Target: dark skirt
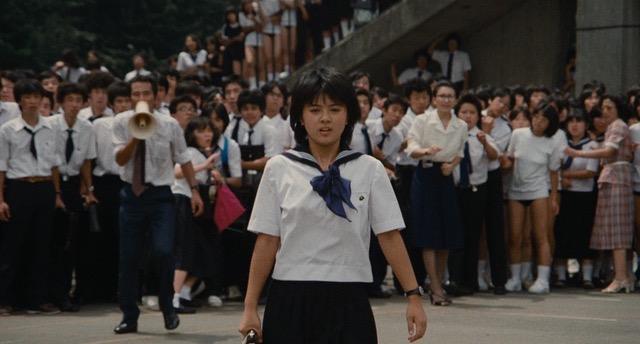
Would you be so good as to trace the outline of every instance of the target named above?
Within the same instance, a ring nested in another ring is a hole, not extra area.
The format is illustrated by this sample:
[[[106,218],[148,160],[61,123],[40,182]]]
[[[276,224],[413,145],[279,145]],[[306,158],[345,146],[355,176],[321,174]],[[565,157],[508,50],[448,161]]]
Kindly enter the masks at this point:
[[[367,283],[320,282],[314,281],[283,281],[274,279],[270,286],[263,321],[263,344],[319,343],[327,344],[342,343],[377,343],[377,337],[375,321],[367,295]]]
[[[424,168],[420,163],[416,168],[414,173],[411,194],[411,222],[414,245],[421,248],[457,250],[463,248],[463,233],[456,191],[452,175],[443,176],[439,163],[430,168]]]
[[[199,225],[200,221],[196,221],[192,215],[190,198],[184,195],[179,194],[175,194],[176,204],[176,220],[174,248],[174,256],[176,269],[181,270],[186,270],[191,274],[202,278],[214,275],[220,267],[220,250],[211,239],[212,231],[216,231],[215,227],[205,228]]]
[[[591,237],[595,214],[597,199],[597,194],[594,192],[575,192],[563,190],[561,200],[560,209],[554,229],[556,242],[555,258],[566,259],[572,258],[579,259],[589,259],[595,257],[596,251],[590,249],[589,245]]]

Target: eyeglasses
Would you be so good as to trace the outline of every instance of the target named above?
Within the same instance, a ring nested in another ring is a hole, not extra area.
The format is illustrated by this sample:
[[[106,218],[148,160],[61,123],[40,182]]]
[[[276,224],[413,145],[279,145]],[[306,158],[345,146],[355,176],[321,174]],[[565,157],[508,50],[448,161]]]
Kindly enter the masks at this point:
[[[455,98],[455,96],[453,95],[438,95],[435,97],[441,100],[454,100]]]
[[[196,109],[193,107],[179,107],[178,106],[177,111],[182,112],[196,112]]]

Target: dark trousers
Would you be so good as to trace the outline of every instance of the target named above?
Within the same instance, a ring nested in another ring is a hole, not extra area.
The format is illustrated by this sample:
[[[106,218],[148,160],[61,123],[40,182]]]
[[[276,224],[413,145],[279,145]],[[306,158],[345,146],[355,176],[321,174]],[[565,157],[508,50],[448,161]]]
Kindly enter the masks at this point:
[[[449,261],[449,265],[450,279],[459,285],[472,290],[478,290],[478,285],[477,281],[478,277],[477,268],[479,247],[479,243],[482,232],[484,220],[487,213],[487,196],[488,196],[486,184],[483,184],[476,187],[475,192],[473,188],[457,188],[458,199],[462,221],[464,236],[464,249],[450,252]]]
[[[120,195],[121,202],[120,213],[120,249],[119,272],[119,299],[120,307],[124,314],[123,321],[129,323],[136,322],[139,315],[139,310],[137,304],[138,297],[139,271],[141,264],[145,240],[145,233],[149,233],[150,250],[159,275],[159,302],[161,310],[165,313],[173,311],[172,301],[173,291],[172,285],[175,266],[173,256],[175,221],[175,202],[173,194],[169,186],[150,187],[137,197],[133,193],[130,185],[125,185],[122,189]]]
[[[62,178],[60,185],[62,194],[62,199],[65,205],[65,209],[56,209],[51,250],[50,292],[53,301],[59,304],[63,303],[69,299],[69,293],[71,288],[72,276],[77,258],[77,251],[79,246],[78,239],[81,224],[80,217],[82,210],[82,199],[80,193],[80,179],[78,175],[72,177]]]
[[[32,306],[36,306],[48,301],[48,295],[47,278],[50,265],[50,250],[55,202],[55,191],[52,182],[39,182],[33,183],[6,179],[5,201],[10,207],[11,219],[3,225],[3,245],[0,251],[0,305],[9,305],[15,303],[15,296],[10,292],[13,288],[19,273],[27,275],[26,293],[28,298],[27,302]],[[27,270],[20,270],[24,266]]]
[[[100,232],[83,231],[83,242],[87,244],[80,248],[77,265],[80,272],[80,282],[76,294],[85,303],[113,301],[117,294],[118,281],[119,231],[120,191],[123,187],[123,183],[118,175],[106,175],[98,177],[93,175],[94,194],[98,200],[97,211]]]
[[[485,222],[487,245],[489,253],[492,281],[495,286],[504,286],[507,278],[507,264],[504,234],[504,223],[503,206],[504,208],[502,175],[500,169],[488,172],[487,188],[488,190],[488,210]]]

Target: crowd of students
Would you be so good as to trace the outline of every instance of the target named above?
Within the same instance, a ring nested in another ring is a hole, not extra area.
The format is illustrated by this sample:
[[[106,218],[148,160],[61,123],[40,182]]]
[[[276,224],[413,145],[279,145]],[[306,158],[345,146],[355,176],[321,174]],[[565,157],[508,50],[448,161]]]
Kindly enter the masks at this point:
[[[147,100],[153,113],[176,132],[163,133],[171,141],[147,144],[147,179],[141,189],[156,187],[159,180],[171,187],[175,239],[168,238],[174,254],[165,259],[172,268],[171,305],[180,312],[195,312],[192,294],[203,284],[209,305],[220,306],[224,299],[240,299],[247,286],[248,267],[255,236],[245,229],[267,160],[296,146],[297,138],[288,120],[289,92],[284,83],[273,79],[256,90],[242,75],[225,76],[220,88],[200,84],[201,79],[188,77],[187,69],[199,74],[199,67],[189,67],[188,57],[178,59],[179,70],[162,74],[141,69],[120,81],[104,70],[74,76],[73,66],[61,64],[40,74],[1,72],[3,88],[0,94],[0,225],[2,229],[0,259],[0,310],[4,316],[23,306],[31,312],[77,311],[79,304],[117,300],[119,250],[123,250],[121,225],[134,216],[120,210],[131,195],[119,191],[134,189],[133,164],[135,147],[129,146],[125,118],[130,118],[138,100]],[[601,82],[587,83],[576,100],[540,85],[524,87],[497,87],[482,85],[458,95],[459,86],[446,80],[415,78],[404,82],[404,95],[390,94],[374,84],[367,72],[357,71],[350,75],[360,109],[360,120],[354,126],[350,148],[381,161],[394,188],[407,227],[402,233],[417,278],[429,285],[432,305],[450,305],[451,297],[492,289],[496,295],[527,289],[530,293],[547,293],[552,288],[578,284],[587,289],[598,287],[604,292],[632,291],[636,284],[632,269],[634,240],[638,221],[640,182],[634,166],[640,164],[635,148],[640,141],[640,87],[632,87],[625,95],[609,95]],[[131,239],[146,247],[142,267],[135,260],[125,260],[129,277],[127,298],[137,301],[141,296],[149,307],[168,308],[152,296],[167,293],[154,277],[166,277],[166,268],[156,265],[159,244],[154,233]],[[246,209],[245,215],[220,234],[213,221],[216,190],[226,183]],[[388,267],[377,241],[372,240],[369,254],[374,278],[368,289],[369,297],[391,297],[390,288],[383,283]],[[171,157],[176,164],[175,171],[154,171],[156,164]],[[580,261],[580,273],[568,273],[567,259]],[[186,46],[190,49],[198,39],[188,36]],[[165,313],[167,329],[176,323]],[[120,253],[120,276],[122,284],[123,259]],[[139,246],[125,246],[130,253]]]

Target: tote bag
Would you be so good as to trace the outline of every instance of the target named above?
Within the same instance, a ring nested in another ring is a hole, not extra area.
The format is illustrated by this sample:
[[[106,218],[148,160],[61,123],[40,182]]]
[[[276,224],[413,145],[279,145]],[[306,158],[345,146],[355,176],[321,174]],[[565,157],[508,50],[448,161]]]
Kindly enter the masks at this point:
[[[214,221],[218,229],[218,233],[222,233],[231,224],[239,218],[245,211],[245,209],[235,195],[225,183],[216,183],[217,191],[217,197],[215,202],[214,217]]]

